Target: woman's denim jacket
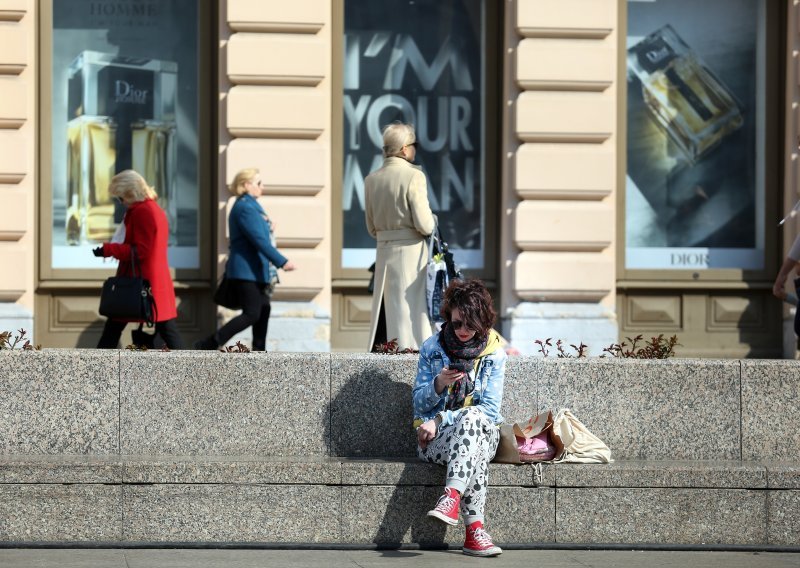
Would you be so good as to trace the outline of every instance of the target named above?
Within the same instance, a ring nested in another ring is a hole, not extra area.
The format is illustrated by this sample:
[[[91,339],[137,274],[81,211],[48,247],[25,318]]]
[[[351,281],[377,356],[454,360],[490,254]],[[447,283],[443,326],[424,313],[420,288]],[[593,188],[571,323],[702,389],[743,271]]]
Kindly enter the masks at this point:
[[[416,379],[412,393],[415,422],[420,418],[423,422],[433,418],[440,413],[442,418],[442,425],[453,424],[455,411],[444,410],[449,390],[445,388],[441,394],[436,393],[434,385],[435,378],[449,363],[449,359],[438,341],[438,333],[425,340],[420,350]],[[507,355],[500,344],[499,336],[492,329],[490,339],[498,344],[492,353],[483,356],[476,371],[475,388],[473,395],[473,406],[480,407],[489,419],[496,424],[504,422],[500,410],[503,393],[504,372]]]

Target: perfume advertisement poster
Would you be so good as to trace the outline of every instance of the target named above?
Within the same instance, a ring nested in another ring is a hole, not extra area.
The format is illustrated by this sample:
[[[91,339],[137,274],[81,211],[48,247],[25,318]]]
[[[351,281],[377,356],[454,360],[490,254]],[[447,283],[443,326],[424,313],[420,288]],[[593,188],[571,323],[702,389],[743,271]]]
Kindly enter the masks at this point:
[[[364,210],[364,177],[382,166],[382,128],[395,120],[415,125],[418,146],[416,160],[426,175],[431,208],[438,216],[441,233],[455,253],[456,260],[463,268],[483,268],[484,258],[483,119],[484,45],[483,0],[420,0],[410,3],[390,3],[371,0],[349,0],[344,4],[345,18],[343,97],[344,108],[343,221],[342,267],[367,268],[374,261],[376,241],[367,233]]]
[[[765,14],[760,0],[659,0],[628,2],[627,91],[626,269],[702,269],[717,268],[762,269],[764,261],[763,207],[764,63]]]
[[[174,268],[199,268],[198,231],[198,73],[197,66],[198,20],[196,0],[116,0],[112,3],[93,0],[53,0],[52,105],[52,193],[53,197],[52,268],[103,268],[110,261],[93,257],[91,250],[99,244],[113,240],[126,209],[107,192],[111,178],[124,169],[135,169],[154,187],[169,222],[169,263]]]

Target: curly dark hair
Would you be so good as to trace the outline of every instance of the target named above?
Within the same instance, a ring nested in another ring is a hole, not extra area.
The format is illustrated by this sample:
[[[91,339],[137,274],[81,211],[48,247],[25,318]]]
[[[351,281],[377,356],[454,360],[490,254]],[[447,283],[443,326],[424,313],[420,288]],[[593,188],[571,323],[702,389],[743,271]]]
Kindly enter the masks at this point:
[[[491,297],[484,283],[477,279],[468,279],[462,280],[458,279],[451,282],[445,292],[440,312],[447,322],[451,321],[451,314],[454,309],[458,309],[465,324],[469,329],[476,331],[479,336],[486,336],[496,321],[496,314]]]

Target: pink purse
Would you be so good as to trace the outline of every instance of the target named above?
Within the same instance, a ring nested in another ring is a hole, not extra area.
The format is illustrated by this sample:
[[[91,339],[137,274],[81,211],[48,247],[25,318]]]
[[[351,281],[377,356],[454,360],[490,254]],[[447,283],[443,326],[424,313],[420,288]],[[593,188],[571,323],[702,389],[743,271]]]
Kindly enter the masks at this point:
[[[557,450],[555,446],[550,443],[548,431],[544,431],[530,438],[517,437],[518,448],[520,460],[524,462],[531,462],[552,460],[555,456]]]

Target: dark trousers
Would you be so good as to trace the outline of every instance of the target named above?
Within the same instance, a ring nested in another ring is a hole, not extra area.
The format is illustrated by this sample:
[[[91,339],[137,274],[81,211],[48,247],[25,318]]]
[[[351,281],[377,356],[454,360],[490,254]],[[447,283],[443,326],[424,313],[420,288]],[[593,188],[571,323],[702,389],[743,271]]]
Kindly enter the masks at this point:
[[[266,339],[271,308],[270,298],[265,292],[266,284],[250,281],[231,279],[230,281],[234,286],[242,307],[242,313],[232,319],[216,332],[214,337],[218,345],[223,346],[234,336],[248,327],[252,325],[252,351],[266,351]]]
[[[177,328],[176,322],[176,318],[155,323],[156,334],[160,335],[167,347],[173,350],[185,349],[185,347]],[[98,343],[97,348],[102,349],[113,349],[117,348],[122,332],[129,322],[107,319],[103,331],[102,335]]]

